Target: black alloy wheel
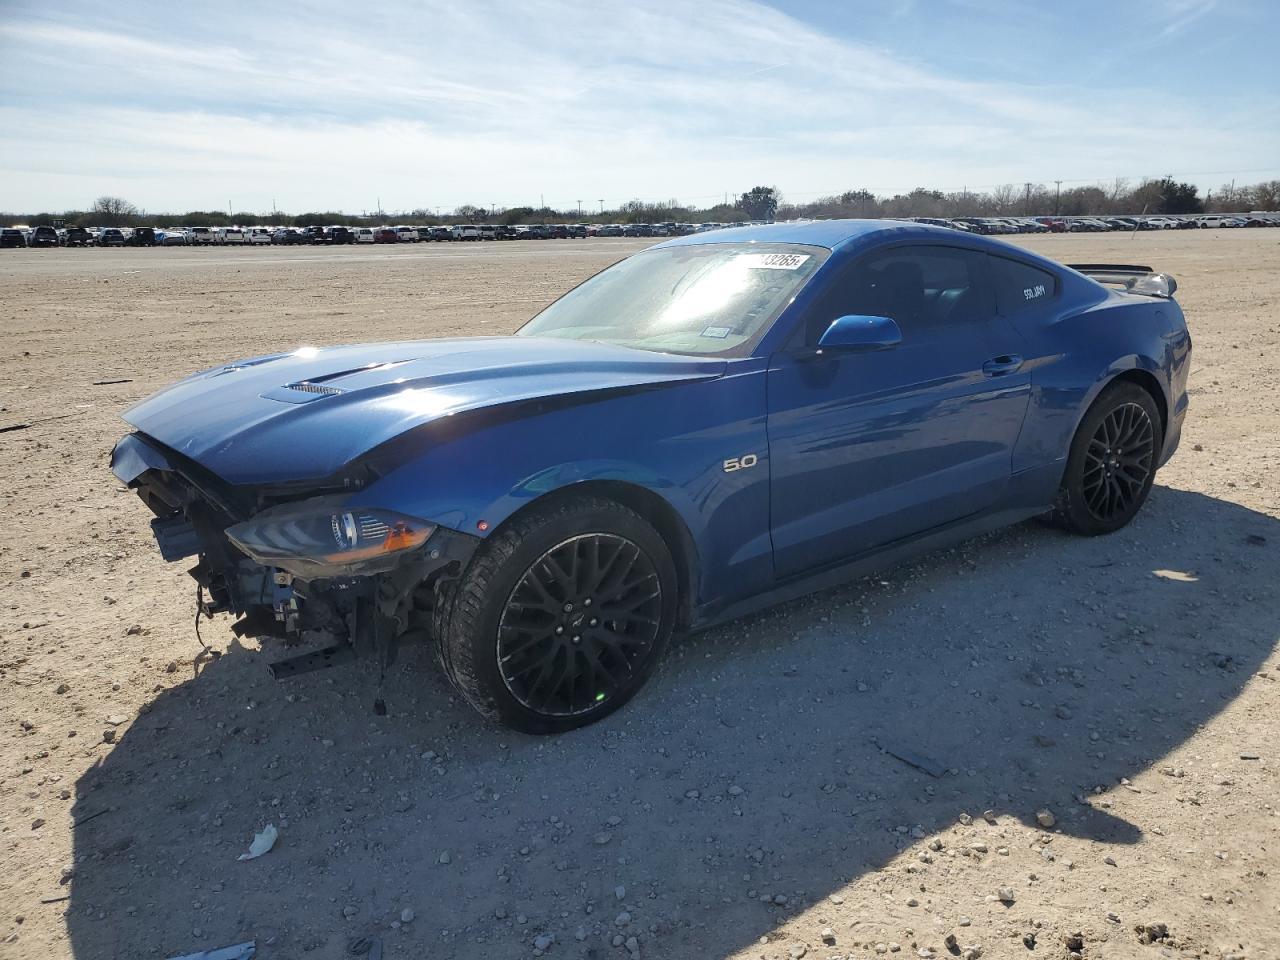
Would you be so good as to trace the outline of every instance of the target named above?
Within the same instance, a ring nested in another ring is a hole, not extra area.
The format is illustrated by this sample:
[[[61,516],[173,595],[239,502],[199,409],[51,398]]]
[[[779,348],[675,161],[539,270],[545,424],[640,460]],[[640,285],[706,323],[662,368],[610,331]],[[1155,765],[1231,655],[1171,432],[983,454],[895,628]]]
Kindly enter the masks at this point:
[[[1087,506],[1092,515],[1102,522],[1109,522],[1128,511],[1144,490],[1154,465],[1154,425],[1146,410],[1139,403],[1127,402],[1112,408],[1102,420],[1088,444],[1082,478],[1082,492]]]
[[[546,552],[528,568],[508,598],[498,627],[497,658],[502,681],[512,696],[525,707],[543,715],[572,716],[589,711],[624,689],[653,647],[661,625],[662,589],[654,562],[636,544],[614,533],[589,533],[566,540]]]
[[[449,588],[434,611],[437,650],[442,668],[465,700],[488,718],[529,734],[562,733],[604,718],[636,694],[656,668],[677,620],[679,584],[675,562],[668,544],[649,521],[624,505],[599,496],[556,496],[512,519],[484,540],[455,585]]]
[[[1165,426],[1153,396],[1135,382],[1118,381],[1105,388],[1083,417],[1073,440],[1051,521],[1077,534],[1096,535],[1114,532],[1130,522],[1146,500],[1153,483],[1163,445]]]

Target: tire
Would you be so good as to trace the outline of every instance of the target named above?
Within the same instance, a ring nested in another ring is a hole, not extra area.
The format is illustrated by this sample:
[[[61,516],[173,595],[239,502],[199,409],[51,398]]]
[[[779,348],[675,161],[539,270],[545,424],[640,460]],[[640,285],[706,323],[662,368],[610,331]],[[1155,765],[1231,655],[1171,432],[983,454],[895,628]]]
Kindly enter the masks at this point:
[[[1164,435],[1164,424],[1151,394],[1136,384],[1122,380],[1106,387],[1086,413],[1074,436],[1051,522],[1079,535],[1094,536],[1111,533],[1126,526],[1143,506],[1153,484]]]
[[[644,684],[660,659],[674,627],[677,607],[677,576],[669,548],[652,526],[631,510],[605,498],[584,497],[560,500],[516,519],[483,543],[438,612],[436,633],[441,667],[464,698],[487,718],[528,734],[556,734],[596,722],[624,705]],[[619,613],[616,619],[606,619],[609,610]]]

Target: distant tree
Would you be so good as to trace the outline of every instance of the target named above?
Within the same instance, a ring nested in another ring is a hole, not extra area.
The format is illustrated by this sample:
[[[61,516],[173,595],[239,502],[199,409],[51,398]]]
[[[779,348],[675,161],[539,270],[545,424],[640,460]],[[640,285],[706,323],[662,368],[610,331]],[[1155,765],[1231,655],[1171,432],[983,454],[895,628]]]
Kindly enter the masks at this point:
[[[470,204],[464,204],[454,209],[454,217],[473,222],[478,220],[487,218],[488,212],[486,208]]]
[[[1021,190],[1015,184],[1003,184],[993,188],[990,198],[994,212],[998,214],[1012,213],[1020,198]]]
[[[521,207],[510,207],[503,211],[501,215],[501,222],[505,225],[512,225],[524,223],[526,219],[532,217],[534,211],[532,207],[526,206]]]
[[[855,190],[848,190],[841,194],[835,199],[844,216],[850,216],[860,218],[874,218],[880,214],[880,201],[871,191],[860,188]]]
[[[780,199],[777,189],[772,187],[757,186],[741,195],[739,206],[750,220],[761,220],[770,221],[774,219]]]
[[[1252,197],[1253,209],[1264,211],[1273,211],[1280,210],[1280,180],[1272,180],[1257,184],[1252,187]]]
[[[110,196],[101,196],[95,200],[91,211],[97,223],[106,226],[121,226],[129,224],[139,212],[136,206],[123,198]]]
[[[1107,195],[1101,188],[1094,186],[1083,186],[1070,189],[1062,192],[1058,206],[1061,214],[1067,216],[1078,216],[1095,214],[1103,212],[1107,204]]]
[[[1204,211],[1204,202],[1198,195],[1198,188],[1192,184],[1177,182],[1169,175],[1160,180],[1154,181],[1147,181],[1134,191],[1133,204],[1138,208],[1132,212],[1141,212],[1144,207],[1148,213],[1173,214],[1200,213]]]

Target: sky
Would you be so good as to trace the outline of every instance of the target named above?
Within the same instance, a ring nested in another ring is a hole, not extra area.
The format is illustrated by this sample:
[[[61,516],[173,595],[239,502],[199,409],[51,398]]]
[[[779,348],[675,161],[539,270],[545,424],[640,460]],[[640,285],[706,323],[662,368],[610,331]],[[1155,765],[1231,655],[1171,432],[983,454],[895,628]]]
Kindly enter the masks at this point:
[[[798,203],[862,186],[884,196],[916,187],[982,190],[1001,183],[1082,183],[1171,174],[1207,187],[1280,178],[1280,4],[1272,0],[795,0],[643,0],[527,0],[208,3],[0,0],[0,210],[27,212],[84,208],[106,193],[158,212],[196,209],[394,211],[475,205],[610,208],[632,198],[703,206],[761,184]]]

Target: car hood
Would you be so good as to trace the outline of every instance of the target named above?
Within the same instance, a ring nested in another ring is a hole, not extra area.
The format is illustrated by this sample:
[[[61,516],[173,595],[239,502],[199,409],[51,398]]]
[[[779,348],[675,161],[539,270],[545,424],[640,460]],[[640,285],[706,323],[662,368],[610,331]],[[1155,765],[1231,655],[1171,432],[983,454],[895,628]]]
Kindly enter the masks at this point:
[[[233,484],[271,484],[331,476],[354,459],[409,430],[460,413],[544,398],[617,391],[722,375],[726,362],[649,352],[591,342],[529,337],[490,337],[383,343],[329,348],[307,348],[235,362],[197,373],[147,398],[125,412],[122,418],[138,430]]]

